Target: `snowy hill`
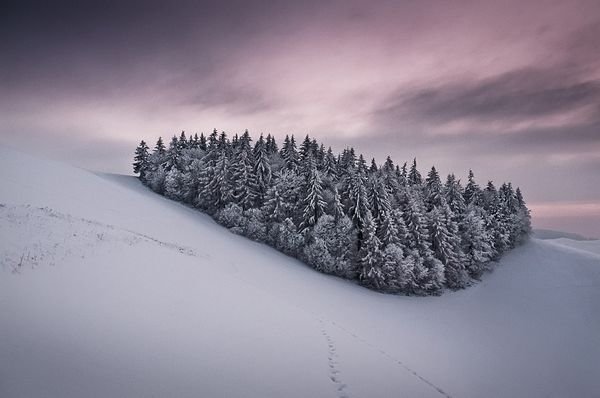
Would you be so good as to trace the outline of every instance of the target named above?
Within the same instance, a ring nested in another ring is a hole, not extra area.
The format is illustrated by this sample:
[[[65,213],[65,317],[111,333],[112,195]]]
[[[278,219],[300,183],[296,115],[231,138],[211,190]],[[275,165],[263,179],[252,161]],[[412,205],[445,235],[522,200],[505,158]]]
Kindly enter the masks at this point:
[[[321,274],[267,247],[230,233],[203,214],[150,192],[132,177],[104,176],[0,148],[0,397],[8,397],[356,397],[600,397],[600,257],[587,252],[600,250],[600,241],[585,242],[590,247],[572,249],[558,242],[534,240],[508,254],[496,270],[473,288],[439,297],[407,297],[378,294],[339,279]]]
[[[595,240],[590,238],[585,237],[579,234],[560,231],[544,229],[533,229],[533,237],[544,240],[564,238],[571,240],[581,241],[590,240]]]

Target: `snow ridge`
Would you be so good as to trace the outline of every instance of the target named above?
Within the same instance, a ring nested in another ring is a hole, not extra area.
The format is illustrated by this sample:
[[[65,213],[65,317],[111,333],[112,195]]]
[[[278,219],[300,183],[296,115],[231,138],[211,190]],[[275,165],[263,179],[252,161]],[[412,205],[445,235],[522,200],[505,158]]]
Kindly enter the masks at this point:
[[[7,233],[21,233],[25,238],[16,246],[4,248],[0,261],[4,269],[7,265],[13,274],[21,273],[26,265],[33,269],[42,264],[53,266],[69,257],[78,257],[82,259],[91,251],[93,254],[95,246],[112,241],[123,243],[132,246],[144,242],[155,244],[191,257],[203,257],[191,248],[173,243],[160,240],[142,233],[93,220],[63,213],[49,207],[34,207],[30,205],[12,205],[1,203],[0,208],[0,220],[4,221],[0,226],[0,231],[5,229]],[[27,239],[31,230],[35,230],[48,240],[31,241]],[[16,228],[9,229],[11,225]]]

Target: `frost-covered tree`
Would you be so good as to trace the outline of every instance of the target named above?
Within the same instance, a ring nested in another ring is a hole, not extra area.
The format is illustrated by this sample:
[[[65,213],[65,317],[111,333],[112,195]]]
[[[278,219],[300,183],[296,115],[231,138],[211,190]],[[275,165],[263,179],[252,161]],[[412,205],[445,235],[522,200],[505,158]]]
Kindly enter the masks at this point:
[[[427,272],[418,272],[414,274],[414,282],[419,286],[419,290],[414,293],[427,294],[433,294],[437,293],[442,289],[444,282],[444,272],[443,265],[434,255],[429,240],[429,234],[426,217],[424,213],[423,202],[415,195],[410,195],[408,199],[408,203],[404,213],[408,236],[407,244],[408,248],[418,253],[418,258],[421,262],[415,262],[418,271],[422,265]]]
[[[277,249],[291,256],[297,257],[302,251],[304,244],[304,237],[297,229],[291,218],[286,218],[283,222],[274,224],[269,231],[269,239]]]
[[[484,223],[482,219],[473,208],[469,208],[460,226],[461,234],[461,242],[465,258],[465,267],[471,277],[475,278],[479,278],[488,267],[488,264],[492,257],[492,248],[490,245],[490,239],[484,227]]]
[[[228,228],[237,234],[242,235],[246,228],[247,220],[245,216],[242,208],[238,205],[234,203],[231,203],[216,213],[216,220],[222,225]]]
[[[369,197],[370,209],[375,221],[377,231],[377,235],[384,247],[390,244],[400,244],[400,239],[399,232],[396,224],[396,220],[392,213],[391,201],[387,188],[382,179],[377,176],[372,176],[369,183]]]
[[[290,137],[286,135],[280,154],[284,162],[285,167],[289,170],[296,170],[298,166],[299,162],[299,156],[296,147],[295,139],[293,135]]]
[[[190,161],[189,165],[182,174],[182,185],[181,200],[190,204],[195,205],[201,188],[201,178],[204,167],[204,163],[202,159],[194,159]]]
[[[167,197],[174,200],[183,200],[183,193],[184,189],[183,184],[183,173],[176,168],[172,168],[171,170],[167,172],[165,179],[165,185],[164,190]]]
[[[344,208],[348,210],[348,214],[358,231],[358,240],[357,244],[359,249],[362,244],[363,236],[363,220],[370,211],[365,183],[366,176],[358,169],[351,169],[346,178],[344,186],[345,188],[345,201]]]
[[[407,177],[408,183],[409,185],[414,186],[420,186],[422,183],[422,177],[419,171],[418,172],[416,157],[413,161],[413,162]]]
[[[334,194],[332,204],[332,208],[331,213],[336,220],[338,220],[343,217],[345,216],[344,209],[343,205],[341,201],[341,197],[338,191],[337,187],[334,187]]]
[[[142,140],[136,149],[134,158],[133,167],[134,173],[139,174],[140,180],[145,181],[146,172],[147,172],[150,166],[149,157],[149,151],[148,153],[149,148],[144,140]]]
[[[162,139],[162,137],[159,137],[156,143],[154,150],[154,152],[161,156],[165,154],[166,152],[166,148]]]
[[[455,221],[459,221],[464,213],[466,209],[466,205],[463,194],[463,189],[461,185],[459,180],[457,180],[454,174],[449,174],[446,181],[444,188],[445,202],[450,208],[455,218],[454,219]]]
[[[299,159],[300,163],[305,165],[309,163],[311,158],[314,162],[315,158],[315,153],[313,150],[313,144],[308,134],[306,136],[299,148]]]
[[[428,227],[432,249],[436,258],[441,261],[444,266],[444,272],[446,285],[453,289],[459,289],[468,286],[469,281],[469,277],[464,265],[464,255],[462,251],[460,237],[458,233],[458,226],[452,219],[449,208],[445,204],[443,208],[434,207],[428,215]]]
[[[468,182],[465,188],[464,193],[464,200],[467,205],[471,204],[479,206],[482,205],[483,198],[483,194],[481,189],[475,180],[473,171],[469,170],[468,178]]]
[[[256,199],[257,193],[256,176],[254,172],[254,161],[250,147],[249,140],[243,137],[239,141],[238,146],[231,165],[232,195],[232,200],[244,209],[251,208]]]
[[[311,162],[311,166],[309,174],[306,178],[302,191],[303,197],[303,213],[300,228],[303,232],[315,225],[320,217],[324,214],[326,203],[323,199],[323,187],[319,172],[318,172],[313,160]]]
[[[231,169],[228,156],[224,150],[220,155],[216,162],[210,179],[206,185],[202,195],[208,202],[207,204],[209,211],[216,211],[223,208],[232,201],[233,187],[234,182],[231,173]]]
[[[256,177],[256,196],[255,200],[258,207],[262,206],[267,191],[271,185],[272,173],[267,147],[262,134],[255,144],[253,155],[254,155],[254,174]]]
[[[515,193],[517,204],[517,219],[519,224],[519,228],[517,240],[518,244],[523,242],[523,241],[527,240],[532,231],[531,222],[531,217],[530,212],[526,205],[521,191],[518,186]]]
[[[427,203],[427,211],[431,211],[435,206],[439,207],[445,204],[442,184],[438,173],[435,167],[432,167],[426,178],[425,183],[425,199]]]
[[[166,172],[170,171],[173,167],[179,167],[179,159],[181,154],[181,150],[177,136],[173,136],[169,145],[169,149],[166,153],[164,166]]]
[[[385,276],[383,268],[383,255],[380,241],[376,233],[376,225],[369,211],[367,212],[364,219],[363,234],[363,243],[358,252],[358,260],[360,271],[360,279],[361,283],[380,291],[385,285]]]
[[[154,191],[160,194],[163,194],[165,185],[166,173],[165,169],[163,165],[159,165],[155,170],[153,170],[147,181],[148,186]]]
[[[268,133],[266,140],[266,147],[267,153],[270,157],[271,156],[279,152],[278,146],[274,137],[269,134]]]
[[[336,220],[335,218],[329,215],[325,215],[318,220],[314,228],[312,235],[311,243],[306,246],[304,253],[308,263],[312,265],[316,269],[323,272],[345,277],[352,277],[356,272],[353,262],[353,251],[355,235],[351,221],[347,216]]]
[[[182,131],[179,138],[178,143],[177,141],[178,148],[180,152],[186,149],[188,149],[189,145],[189,144],[188,140],[184,131]]]

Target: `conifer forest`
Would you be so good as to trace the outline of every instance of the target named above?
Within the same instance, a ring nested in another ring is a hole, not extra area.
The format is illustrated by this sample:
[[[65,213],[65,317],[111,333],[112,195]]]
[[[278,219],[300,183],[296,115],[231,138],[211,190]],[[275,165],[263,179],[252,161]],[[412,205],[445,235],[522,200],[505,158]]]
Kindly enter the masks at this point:
[[[371,159],[370,164],[351,147],[338,154],[308,136],[299,144],[293,136],[286,136],[280,147],[271,135],[253,140],[248,131],[231,137],[215,129],[210,135],[173,136],[167,146],[160,137],[152,149],[143,140],[136,149],[133,166],[141,181],[154,191],[171,199],[182,202],[210,215],[219,223],[235,233],[256,241],[265,243],[321,272],[352,280],[377,291],[410,295],[438,295],[445,289],[463,289],[479,279],[504,253],[525,241],[531,232],[530,214],[519,188],[514,189],[510,182],[497,186],[491,181],[480,187],[471,170],[464,182],[452,173],[443,180],[434,166],[423,177],[415,161],[399,165],[388,156],[382,165]]]

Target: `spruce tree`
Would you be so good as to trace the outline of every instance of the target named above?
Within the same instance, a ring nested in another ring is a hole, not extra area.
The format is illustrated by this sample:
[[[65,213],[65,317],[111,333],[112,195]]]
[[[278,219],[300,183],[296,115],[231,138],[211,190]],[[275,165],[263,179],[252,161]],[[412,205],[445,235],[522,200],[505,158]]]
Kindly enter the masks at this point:
[[[409,185],[414,186],[420,186],[422,183],[422,178],[420,172],[418,171],[416,158],[414,158],[413,162],[407,177],[408,183]]]
[[[431,211],[435,206],[439,207],[446,203],[445,202],[443,196],[443,190],[441,181],[436,169],[432,167],[426,179],[425,184],[425,196],[427,204],[427,211]]]
[[[530,212],[526,205],[521,191],[519,187],[517,187],[516,192],[516,197],[518,208],[517,215],[520,229],[518,239],[518,243],[522,243],[523,241],[527,240],[532,231],[531,222],[531,217]]]
[[[254,173],[254,161],[250,147],[250,143],[249,136],[245,137],[247,132],[239,140],[231,167],[232,171],[232,184],[233,188],[232,197],[233,202],[239,205],[245,210],[251,208],[256,198],[256,176]]]
[[[150,165],[149,160],[148,146],[144,140],[142,140],[136,149],[135,152],[133,167],[134,173],[139,174],[139,178],[143,183],[145,181],[145,177]]]
[[[460,226],[461,238],[461,243],[466,260],[465,267],[471,277],[478,279],[487,268],[487,263],[491,260],[492,254],[492,249],[489,243],[490,239],[485,230],[483,220],[472,207],[467,212]]]
[[[428,215],[428,227],[432,249],[436,258],[441,261],[444,266],[444,272],[446,285],[453,289],[458,289],[466,287],[469,281],[468,274],[464,267],[464,255],[462,252],[461,243],[457,224],[453,221],[448,207],[445,204],[442,208],[434,207]]]
[[[376,173],[378,171],[378,167],[374,158],[372,158],[371,164],[369,170],[370,173]]]
[[[256,197],[255,199],[257,207],[262,206],[266,193],[271,184],[272,174],[265,141],[264,140],[262,134],[256,143],[253,151],[254,157],[254,173],[256,177]]]
[[[293,135],[290,137],[286,135],[281,151],[281,156],[284,162],[285,167],[289,170],[297,170],[299,162],[298,157],[298,153],[296,147],[295,139]]]
[[[376,225],[369,211],[364,218],[363,235],[363,243],[358,252],[358,261],[360,269],[360,280],[362,284],[380,291],[385,285],[385,276],[383,270],[383,254],[381,250],[381,243],[376,233]]]
[[[430,245],[429,238],[429,233],[426,220],[424,213],[423,204],[419,197],[414,195],[409,195],[407,207],[404,213],[408,235],[407,246],[418,254],[418,258],[416,258],[415,268],[418,272],[414,276],[414,282],[419,287],[418,294],[437,294],[442,289],[444,282],[444,273],[443,264],[435,257]]]
[[[178,141],[178,149],[180,152],[186,149],[188,149],[189,145],[189,143],[187,139],[184,131],[182,131],[180,137]]]
[[[307,162],[309,158],[313,157],[314,154],[312,150],[312,142],[308,135],[307,134],[299,149],[299,159],[300,163],[302,163]]]
[[[464,195],[462,187],[460,183],[456,178],[454,174],[449,174],[446,181],[444,189],[445,197],[445,201],[450,208],[455,217],[454,220],[459,221],[462,216],[465,212],[466,208],[466,205],[463,194]]]
[[[333,180],[337,179],[338,176],[336,160],[333,154],[331,147],[329,147],[323,161],[323,170],[326,176]]]
[[[279,192],[279,184],[274,184],[267,192],[263,209],[268,221],[272,223],[276,223],[281,222],[291,214],[288,204],[286,204],[283,198]]]
[[[332,207],[332,213],[331,213],[335,219],[335,220],[339,220],[341,218],[345,216],[344,208],[342,202],[341,203],[341,198],[339,193],[337,187],[334,187],[334,193]]]
[[[162,139],[162,137],[159,137],[155,146],[154,151],[156,153],[161,156],[165,154],[166,153],[166,149],[164,143]]]
[[[321,179],[313,160],[309,161],[312,164],[310,172],[306,177],[306,181],[304,185],[303,192],[304,199],[303,202],[303,214],[302,221],[300,228],[303,232],[315,225],[318,220],[324,213],[326,203],[323,199],[323,188]]]
[[[395,169],[395,167],[393,161],[390,156],[387,156],[386,160],[382,168],[383,171],[388,174],[394,173]]]
[[[366,188],[365,187],[365,175],[357,169],[351,169],[346,178],[345,185],[345,196],[346,198],[344,208],[348,209],[348,214],[356,228],[358,233],[358,238],[357,243],[359,249],[363,239],[363,221],[367,213],[370,213]]]
[[[468,182],[465,188],[464,195],[464,200],[467,205],[472,204],[479,206],[482,206],[483,196],[481,189],[475,180],[473,171],[469,169]]]
[[[166,153],[166,157],[164,165],[165,167],[165,171],[168,172],[175,167],[179,167],[178,163],[179,163],[180,152],[179,141],[177,137],[173,136],[169,145],[169,148]]]
[[[233,200],[232,196],[233,180],[230,169],[230,163],[226,151],[221,151],[217,160],[210,180],[206,186],[206,193],[205,195],[209,201],[209,210],[216,211],[224,208]]]

